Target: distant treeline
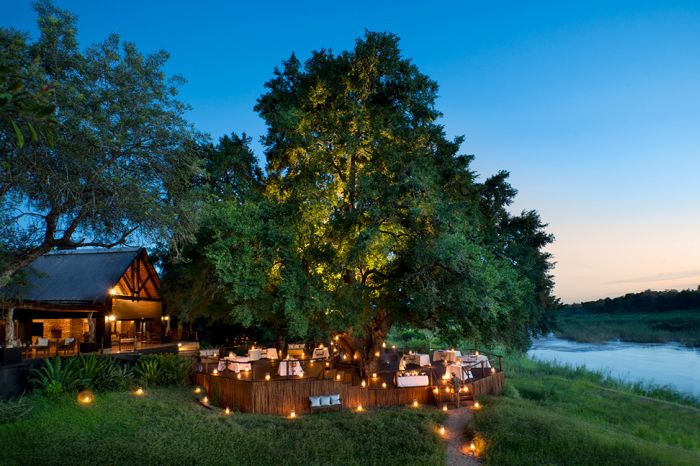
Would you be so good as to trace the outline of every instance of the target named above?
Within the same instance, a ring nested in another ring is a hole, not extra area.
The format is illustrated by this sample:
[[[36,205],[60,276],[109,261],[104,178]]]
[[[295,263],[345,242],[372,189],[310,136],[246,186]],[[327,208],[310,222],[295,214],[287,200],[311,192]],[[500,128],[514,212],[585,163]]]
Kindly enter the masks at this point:
[[[700,285],[696,290],[689,289],[680,291],[676,290],[656,291],[648,290],[638,293],[630,293],[623,296],[573,304],[563,306],[562,310],[572,312],[599,313],[597,314],[612,313],[666,312],[677,310],[700,309]]]

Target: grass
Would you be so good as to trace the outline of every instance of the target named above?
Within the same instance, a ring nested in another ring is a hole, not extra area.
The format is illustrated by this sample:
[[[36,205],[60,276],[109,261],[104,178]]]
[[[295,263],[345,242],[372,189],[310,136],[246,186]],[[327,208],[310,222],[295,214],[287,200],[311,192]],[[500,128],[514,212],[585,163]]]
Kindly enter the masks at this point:
[[[485,439],[485,463],[495,465],[569,464],[644,465],[700,465],[700,412],[697,399],[691,399],[664,389],[638,394],[640,388],[617,383],[597,373],[538,362],[522,357],[509,357],[506,361],[507,386],[503,396],[484,398],[485,409],[476,413],[471,427],[478,437]]]
[[[599,342],[619,339],[624,341],[650,343],[661,343],[675,341],[687,346],[700,346],[700,309],[673,311],[654,313],[632,313],[596,314],[577,311],[563,311],[559,314],[556,335],[562,338],[584,342]]]
[[[444,463],[445,447],[433,430],[442,415],[438,410],[426,407],[419,410],[404,408],[371,410],[359,415],[348,411],[301,416],[295,420],[239,413],[226,417],[219,411],[207,410],[196,403],[190,389],[184,388],[151,389],[142,399],[125,392],[98,394],[94,405],[83,406],[68,398],[53,400],[38,396],[31,397],[32,411],[15,422],[0,424],[0,438],[3,446],[0,461],[2,465],[105,464],[116,465],[155,464],[318,465],[405,465],[408,457],[412,465],[436,465]]]

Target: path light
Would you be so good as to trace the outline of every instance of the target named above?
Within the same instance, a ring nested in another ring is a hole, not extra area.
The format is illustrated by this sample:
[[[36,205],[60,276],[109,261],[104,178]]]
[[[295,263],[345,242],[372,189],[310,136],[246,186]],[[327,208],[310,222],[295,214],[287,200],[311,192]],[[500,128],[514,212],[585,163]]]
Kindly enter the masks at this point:
[[[439,431],[440,435],[444,436],[446,432],[445,428],[442,424],[439,429]]]
[[[195,395],[196,394],[200,394],[202,390],[201,389],[200,387],[196,387],[194,390]]]
[[[419,402],[416,400],[414,400],[412,404],[414,408],[420,407],[419,406]]]
[[[212,374],[213,375],[215,376],[218,375],[218,369],[213,369]]]
[[[359,404],[356,409],[356,412],[363,412],[364,410],[363,406],[360,404]]]
[[[290,413],[289,418],[291,419],[295,419],[296,417],[296,413],[293,409]]]
[[[92,403],[94,400],[94,395],[88,390],[83,390],[78,394],[78,398],[77,399],[79,403],[87,405],[88,404]]]
[[[448,411],[448,407],[447,405],[443,405],[442,410],[444,411],[442,412],[446,412]]]
[[[375,357],[380,357],[380,352],[378,351],[375,352]]]
[[[361,382],[361,387],[364,388],[366,387],[366,382],[367,381],[363,380]]]
[[[144,388],[138,387],[134,392],[135,395],[137,396],[141,396],[145,393],[143,389]]]
[[[480,403],[477,400],[474,404],[474,409],[480,409],[481,407]]]
[[[208,404],[209,401],[207,396],[204,396],[201,401],[202,401],[203,404]]]
[[[227,406],[224,411],[225,416],[226,415],[230,415],[231,412],[229,408]]]
[[[439,388],[437,387],[436,386],[433,390],[433,392],[435,395],[439,394]]]
[[[469,446],[469,450],[472,455],[472,456],[476,456],[476,449],[474,441],[471,441]]]
[[[341,380],[341,374],[337,374],[336,376],[336,380],[339,381]]]
[[[382,388],[385,389],[387,388],[387,386],[386,382],[382,382]]]

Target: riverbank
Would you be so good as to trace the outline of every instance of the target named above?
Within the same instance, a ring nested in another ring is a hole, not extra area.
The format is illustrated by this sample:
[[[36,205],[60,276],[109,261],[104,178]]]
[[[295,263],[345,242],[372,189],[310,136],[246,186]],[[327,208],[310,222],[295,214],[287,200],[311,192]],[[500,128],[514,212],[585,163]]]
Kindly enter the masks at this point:
[[[557,328],[554,333],[560,338],[582,342],[603,342],[615,340],[644,343],[655,343],[678,342],[685,346],[694,347],[700,347],[700,309],[696,309],[660,312],[630,313],[625,312],[605,313],[595,313],[579,310],[572,310],[564,309],[558,314],[557,323]]]
[[[485,408],[475,414],[470,434],[484,439],[485,450],[483,454],[486,463],[494,465],[570,464],[627,465],[631,464],[690,465],[700,464],[700,400],[665,389],[650,389],[637,385],[625,385],[605,377],[599,373],[534,361],[525,357],[508,357],[504,363],[507,374],[506,390],[501,397],[489,397],[482,400]]]

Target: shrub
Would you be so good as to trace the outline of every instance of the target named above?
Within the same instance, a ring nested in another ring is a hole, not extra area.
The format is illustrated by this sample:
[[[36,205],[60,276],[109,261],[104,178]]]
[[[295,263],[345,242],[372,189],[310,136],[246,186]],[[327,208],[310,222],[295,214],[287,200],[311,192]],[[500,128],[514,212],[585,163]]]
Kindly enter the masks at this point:
[[[92,354],[87,356],[81,355],[78,360],[78,371],[80,378],[80,388],[96,389],[101,384],[101,380],[103,377],[107,359]]]
[[[27,403],[25,398],[22,396],[14,400],[4,401],[0,402],[0,424],[13,422],[23,417],[31,410],[31,406]]]
[[[29,381],[36,388],[41,390],[49,396],[55,396],[67,391],[75,389],[81,382],[78,370],[76,369],[75,359],[68,359],[64,362],[59,356],[53,359],[46,359],[40,369],[31,369]]]
[[[189,358],[183,358],[175,354],[160,354],[144,356],[140,359],[137,366],[137,373],[141,382],[146,385],[176,385],[185,383],[191,375],[192,367],[192,360]]]
[[[140,359],[137,366],[136,371],[138,375],[139,380],[145,385],[157,385],[159,378],[159,367],[158,360],[149,357],[148,359],[144,358]]]

